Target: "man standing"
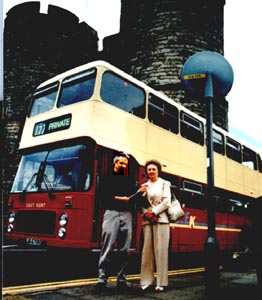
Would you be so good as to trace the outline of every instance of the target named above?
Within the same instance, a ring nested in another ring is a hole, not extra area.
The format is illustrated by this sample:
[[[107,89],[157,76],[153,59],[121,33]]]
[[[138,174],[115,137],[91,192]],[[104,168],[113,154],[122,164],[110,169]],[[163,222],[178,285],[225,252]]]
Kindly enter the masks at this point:
[[[115,156],[113,162],[113,171],[101,178],[99,186],[99,197],[102,201],[105,212],[102,228],[102,240],[101,251],[98,266],[98,278],[97,291],[103,291],[106,287],[108,276],[108,268],[110,264],[110,260],[114,244],[118,241],[119,258],[118,256],[119,267],[117,274],[117,287],[120,289],[125,289],[129,287],[126,282],[125,271],[127,265],[132,236],[132,207],[127,196],[133,194],[135,190],[135,185],[129,177],[128,173],[129,155],[123,152],[121,152]]]

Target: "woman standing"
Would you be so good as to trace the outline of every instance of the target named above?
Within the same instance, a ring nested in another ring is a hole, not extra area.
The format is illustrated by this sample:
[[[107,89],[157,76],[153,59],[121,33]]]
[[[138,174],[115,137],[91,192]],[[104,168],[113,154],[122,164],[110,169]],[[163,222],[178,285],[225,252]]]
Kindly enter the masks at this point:
[[[171,199],[170,182],[163,179],[158,175],[161,173],[161,164],[156,160],[151,160],[146,163],[145,168],[147,174],[148,180],[140,189],[140,192],[145,193],[142,195],[148,199],[148,206],[141,209],[143,220],[144,246],[143,244],[141,267],[141,278],[140,282],[142,290],[145,290],[153,284],[154,280],[154,266],[156,266],[156,284],[155,291],[163,291],[166,286],[168,286],[168,253],[170,233],[169,222],[167,215],[165,211],[171,204]]]

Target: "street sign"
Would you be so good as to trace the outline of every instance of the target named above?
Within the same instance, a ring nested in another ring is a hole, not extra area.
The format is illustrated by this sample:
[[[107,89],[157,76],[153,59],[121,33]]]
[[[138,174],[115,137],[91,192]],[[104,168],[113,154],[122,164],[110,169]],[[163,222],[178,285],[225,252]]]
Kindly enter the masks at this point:
[[[183,79],[186,80],[198,79],[202,78],[206,78],[207,75],[205,73],[203,74],[192,74],[184,75]]]

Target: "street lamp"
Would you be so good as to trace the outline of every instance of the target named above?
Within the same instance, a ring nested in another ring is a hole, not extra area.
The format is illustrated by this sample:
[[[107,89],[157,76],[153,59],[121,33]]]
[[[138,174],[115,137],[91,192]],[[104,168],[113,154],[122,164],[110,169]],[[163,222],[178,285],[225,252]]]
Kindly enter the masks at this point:
[[[208,233],[207,239],[204,245],[205,256],[206,260],[205,270],[206,292],[207,299],[214,299],[216,296],[218,291],[220,279],[219,274],[219,246],[216,237],[216,230],[214,188],[214,169],[213,146],[213,101],[214,97],[225,97],[231,89],[233,82],[233,71],[230,65],[223,56],[215,52],[208,51],[204,51],[195,54],[188,59],[184,65],[181,74],[181,79],[187,89],[194,95],[206,101],[206,126],[207,162],[207,182],[208,186],[207,193]]]

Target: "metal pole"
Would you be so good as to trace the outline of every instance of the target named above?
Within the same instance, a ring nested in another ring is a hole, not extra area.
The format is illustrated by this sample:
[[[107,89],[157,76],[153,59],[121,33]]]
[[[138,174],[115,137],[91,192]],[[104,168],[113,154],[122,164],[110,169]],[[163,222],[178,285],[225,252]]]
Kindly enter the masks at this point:
[[[231,88],[233,81],[233,71],[231,67],[221,54],[209,51],[203,51],[190,57],[186,62],[181,73],[182,81],[191,93],[197,97],[201,97],[206,104],[206,117],[207,121],[206,126],[207,155],[206,159],[207,163],[207,195],[206,199],[208,224],[207,239],[203,246],[205,258],[206,292],[207,300],[212,300],[216,299],[219,293],[219,266],[220,260],[218,243],[216,239],[216,215],[215,211],[216,205],[214,197],[214,169],[213,146],[213,105],[214,95],[218,97],[225,97]]]
[[[206,262],[205,270],[206,282],[206,295],[207,299],[213,300],[217,295],[219,287],[219,283],[220,279],[219,274],[219,250],[218,243],[216,239],[216,233],[215,228],[216,224],[215,217],[215,211],[214,188],[214,167],[213,144],[213,93],[212,78],[210,74],[207,74],[207,79],[205,91],[205,96],[207,108],[206,113],[206,121],[207,119],[206,128],[207,134],[206,138],[207,144],[207,181],[208,185],[207,194],[207,201],[208,223],[208,235],[207,240],[204,246]]]

